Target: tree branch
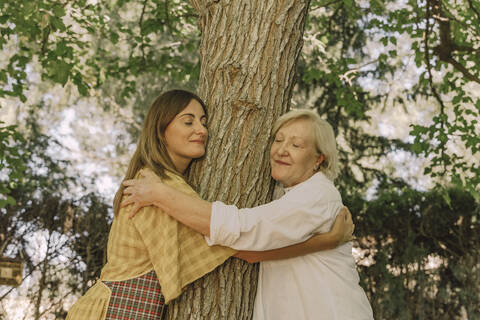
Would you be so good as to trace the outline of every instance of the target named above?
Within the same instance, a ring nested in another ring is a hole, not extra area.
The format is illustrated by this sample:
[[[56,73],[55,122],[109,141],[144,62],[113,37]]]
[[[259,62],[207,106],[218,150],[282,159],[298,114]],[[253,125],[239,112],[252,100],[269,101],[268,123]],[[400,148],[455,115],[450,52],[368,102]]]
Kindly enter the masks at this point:
[[[462,51],[470,53],[477,55],[480,55],[480,49],[474,49],[474,48],[469,46],[453,45],[453,52],[457,52]]]
[[[433,16],[439,25],[440,39],[440,44],[433,49],[433,51],[439,58],[442,61],[452,65],[456,69],[464,75],[468,80],[480,83],[480,79],[471,73],[461,64],[452,57],[452,53],[455,51],[460,51],[477,52],[480,50],[475,50],[466,46],[457,46],[452,39],[450,29],[451,31],[450,19],[443,17],[441,5],[438,1],[427,2],[427,25],[429,25],[429,18]],[[425,39],[426,43],[426,48],[428,48],[428,32]],[[432,6],[432,14],[430,11],[429,2]],[[428,52],[426,52],[426,56],[428,57]],[[429,58],[427,58],[428,62]]]
[[[140,36],[142,40],[142,42],[140,46],[142,53],[142,59],[144,63],[145,61],[145,53],[144,46],[145,48],[144,42],[144,38],[142,32],[142,27],[144,16],[146,10],[147,2],[149,0],[144,0],[143,6],[139,22],[140,32]]]
[[[166,0],[164,1],[165,17],[165,23],[169,29],[171,29],[170,25],[169,16],[169,12],[168,1],[170,0]]]
[[[46,30],[42,30],[42,41],[41,52],[42,56],[45,56],[47,50],[48,40],[50,33],[51,30],[50,26],[46,26]]]
[[[480,20],[480,13],[474,6],[472,2],[472,0],[468,0],[469,6],[472,11],[477,15],[477,19]]]
[[[427,70],[429,75],[429,84],[433,94],[436,99],[440,105],[440,113],[445,115],[445,105],[443,101],[437,91],[433,83],[432,67],[430,62],[429,45],[428,38],[429,40],[430,24],[430,19],[431,15],[430,6],[434,7],[434,10],[438,10],[438,2],[434,3],[427,0],[426,11],[426,21],[424,42],[425,48],[425,58],[427,66]],[[443,143],[441,146],[441,156],[443,157],[445,151],[445,146]],[[441,130],[444,131],[445,129],[445,125],[444,121],[441,121]],[[444,174],[446,171],[446,166],[444,166]],[[449,37],[448,35],[444,35],[444,37]],[[439,37],[442,38],[442,35]]]
[[[341,0],[335,0],[328,2],[324,4],[318,5],[317,7],[313,8],[310,9],[310,12],[314,11],[318,9],[326,7],[336,3],[341,2]]]
[[[428,40],[430,31],[430,24],[429,20],[430,16],[430,4],[428,0],[427,2],[427,16],[426,23],[424,40],[425,52],[425,59],[427,66],[427,71],[429,75],[429,83],[433,94],[440,104],[441,108],[441,113],[443,113],[445,109],[444,103],[435,88],[433,82],[432,67],[430,61],[430,57],[429,50],[430,52],[429,44]]]
[[[441,60],[450,64],[464,75],[468,80],[476,82],[480,84],[480,79],[471,74],[464,66],[451,57],[449,57],[449,58],[445,60],[441,59]]]

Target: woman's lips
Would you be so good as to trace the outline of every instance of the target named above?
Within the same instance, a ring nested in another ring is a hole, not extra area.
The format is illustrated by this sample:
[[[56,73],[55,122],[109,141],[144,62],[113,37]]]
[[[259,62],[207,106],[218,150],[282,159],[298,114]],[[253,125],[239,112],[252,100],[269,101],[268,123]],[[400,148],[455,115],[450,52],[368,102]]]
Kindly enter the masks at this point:
[[[290,164],[279,160],[275,160],[275,163],[282,165],[290,165]]]

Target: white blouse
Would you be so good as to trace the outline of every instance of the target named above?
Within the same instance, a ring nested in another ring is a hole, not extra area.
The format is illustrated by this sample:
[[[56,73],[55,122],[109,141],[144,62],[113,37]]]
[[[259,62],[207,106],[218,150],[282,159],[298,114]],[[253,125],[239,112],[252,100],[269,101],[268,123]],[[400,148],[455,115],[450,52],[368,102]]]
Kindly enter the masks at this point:
[[[353,247],[350,242],[333,249],[283,260],[261,262],[253,320],[302,319],[346,320],[373,320],[372,310],[364,291],[359,285],[359,278],[351,252]],[[223,245],[239,250],[261,251],[283,247],[305,241],[313,235],[329,231],[339,211],[343,206],[340,194],[331,181],[322,173],[317,173],[306,181],[286,190],[286,194],[279,199],[258,207],[242,209],[219,202],[213,202],[210,230],[210,237],[205,237],[209,245]]]

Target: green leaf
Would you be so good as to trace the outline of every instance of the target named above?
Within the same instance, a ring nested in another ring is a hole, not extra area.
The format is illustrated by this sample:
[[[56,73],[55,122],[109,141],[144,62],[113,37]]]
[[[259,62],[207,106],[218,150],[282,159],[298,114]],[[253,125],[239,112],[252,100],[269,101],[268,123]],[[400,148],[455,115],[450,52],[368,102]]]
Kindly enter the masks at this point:
[[[80,73],[77,72],[74,76],[73,78],[73,82],[77,87],[78,90],[81,95],[86,96],[88,95],[88,90],[90,87],[84,82],[82,77]]]
[[[443,187],[441,193],[443,200],[444,198],[445,203],[447,204],[449,208],[453,210],[452,206],[451,202],[452,204],[451,198],[448,192],[449,191],[444,188]]]
[[[119,37],[118,33],[111,31],[110,34],[110,40],[111,40],[113,44],[117,44],[119,39]]]
[[[53,64],[52,69],[52,75],[51,73],[52,80],[63,85],[65,85],[68,80],[72,66],[61,60],[54,63],[51,64]]]
[[[78,83],[77,84],[77,89],[78,89],[80,94],[84,96],[87,96],[88,94],[88,86],[82,81]]]
[[[66,41],[61,41],[56,44],[55,54],[58,56],[65,56],[65,55],[67,52],[67,45]]]
[[[467,191],[471,194],[477,204],[480,204],[480,192],[477,191],[475,187],[472,183],[467,183],[466,187]]]
[[[475,102],[475,106],[479,112],[480,110],[480,99],[477,99],[476,104]]]
[[[162,25],[162,23],[155,19],[149,19],[143,22],[141,31],[142,35],[147,35],[154,32],[159,30],[159,29]]]
[[[457,95],[452,99],[452,103],[455,104],[459,104],[457,103],[461,102],[462,98],[462,95]]]
[[[22,13],[26,16],[28,16],[30,15],[34,12],[35,8],[35,2],[33,1],[27,1],[23,3],[23,8],[24,12]]]
[[[66,30],[67,29],[61,18],[57,18],[56,16],[51,16],[50,18],[50,22],[54,28],[62,32]]]
[[[8,81],[7,72],[4,70],[0,70],[0,81],[4,82],[5,84]]]
[[[53,8],[53,12],[56,17],[60,18],[64,16],[65,16],[66,13],[64,7],[59,5],[55,5]]]
[[[422,143],[418,143],[416,142],[411,145],[411,149],[414,153],[418,155],[419,154],[421,154],[424,150],[423,144]]]
[[[16,201],[13,197],[9,196],[8,195],[6,200],[7,204],[9,204],[13,206],[16,205]]]

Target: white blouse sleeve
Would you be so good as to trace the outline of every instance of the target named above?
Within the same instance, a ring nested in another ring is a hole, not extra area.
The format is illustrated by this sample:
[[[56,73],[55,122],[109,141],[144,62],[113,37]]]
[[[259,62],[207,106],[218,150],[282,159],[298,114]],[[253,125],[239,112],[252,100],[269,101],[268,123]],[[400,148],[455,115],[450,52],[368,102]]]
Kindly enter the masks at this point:
[[[210,228],[210,237],[206,237],[206,241],[210,245],[216,244],[230,247],[239,250],[245,250],[262,251],[284,247],[307,240],[312,234],[320,231],[325,232],[329,230],[336,215],[342,206],[341,200],[329,198],[325,195],[319,198],[307,197],[303,199],[299,199],[286,196],[264,205],[253,208],[239,209],[235,206],[225,204],[221,202],[214,202],[212,206],[212,212]]]

